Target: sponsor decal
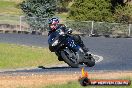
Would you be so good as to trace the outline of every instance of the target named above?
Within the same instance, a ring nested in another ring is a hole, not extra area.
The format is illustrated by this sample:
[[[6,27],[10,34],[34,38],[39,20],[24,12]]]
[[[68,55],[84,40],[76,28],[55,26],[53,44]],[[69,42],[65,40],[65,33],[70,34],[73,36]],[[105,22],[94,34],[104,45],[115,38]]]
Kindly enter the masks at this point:
[[[82,74],[81,75],[79,78],[79,80],[78,80],[81,85],[83,86],[96,85],[97,87],[97,85],[101,86],[105,85],[105,86],[109,85],[108,86],[112,85],[110,86],[128,86],[132,83],[130,82],[132,81],[128,80],[114,79],[98,79],[94,80],[96,79],[93,80],[89,78],[89,75],[87,71],[84,71],[84,66],[81,71]]]

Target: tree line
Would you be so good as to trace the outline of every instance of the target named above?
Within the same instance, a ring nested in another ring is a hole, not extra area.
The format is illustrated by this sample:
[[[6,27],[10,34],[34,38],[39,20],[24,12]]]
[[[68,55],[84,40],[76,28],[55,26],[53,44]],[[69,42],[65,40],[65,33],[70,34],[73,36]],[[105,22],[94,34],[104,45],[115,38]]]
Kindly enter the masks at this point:
[[[23,11],[28,20],[29,24],[33,26],[31,27],[37,27],[39,28],[44,26],[44,24],[45,20],[42,18],[48,18],[52,17],[57,13],[55,12],[60,13],[67,12],[68,14],[68,15],[67,19],[79,21],[98,21],[113,22],[130,23],[132,23],[132,5],[130,5],[127,3],[123,3],[122,0],[24,0],[20,5],[20,7]],[[36,18],[35,21],[35,22],[30,19],[32,17]],[[70,8],[69,5],[69,4],[71,4]]]
[[[70,9],[69,14],[69,18],[72,19],[80,21],[81,20],[88,20],[99,21],[114,22],[128,23],[132,23],[132,5],[131,5],[128,3],[123,3],[123,0],[75,0]]]

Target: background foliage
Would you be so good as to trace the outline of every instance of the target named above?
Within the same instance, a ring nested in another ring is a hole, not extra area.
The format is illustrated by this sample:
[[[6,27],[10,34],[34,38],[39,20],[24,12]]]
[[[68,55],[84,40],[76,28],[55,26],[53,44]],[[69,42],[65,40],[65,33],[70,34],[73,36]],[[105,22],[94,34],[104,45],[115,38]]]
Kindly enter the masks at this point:
[[[114,14],[116,21],[116,22],[127,23],[132,23],[132,5],[127,4],[124,6],[118,5],[115,9],[115,14]]]
[[[130,5],[126,3],[126,4],[120,1],[119,3],[118,0],[117,0],[113,2],[113,0],[75,0],[70,9],[69,14],[69,19],[77,20],[79,21],[84,20],[82,21],[86,20],[99,21],[114,22],[121,22],[126,23],[131,22],[132,18],[131,20],[132,16],[132,5]]]
[[[47,22],[45,18],[49,18],[55,15],[56,10],[57,6],[56,4],[56,0],[28,0],[24,1],[20,4],[21,8],[26,16],[26,17],[28,21],[28,22],[33,30],[39,30],[37,29],[43,30],[47,23],[45,22]]]

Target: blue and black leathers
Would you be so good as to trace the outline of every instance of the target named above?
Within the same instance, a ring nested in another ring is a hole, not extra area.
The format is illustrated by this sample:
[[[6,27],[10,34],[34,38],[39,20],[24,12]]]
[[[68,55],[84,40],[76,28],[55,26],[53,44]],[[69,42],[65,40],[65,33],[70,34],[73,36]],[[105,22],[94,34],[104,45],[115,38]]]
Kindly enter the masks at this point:
[[[76,35],[70,35],[70,37],[66,39],[68,40],[64,41],[66,42],[65,45],[66,43],[68,47],[72,48],[77,52],[78,51],[80,47],[85,51],[83,52],[88,52],[88,50],[83,43],[83,41],[82,41],[80,36]],[[49,46],[53,41],[53,39],[58,37],[61,35],[59,33],[61,32],[68,33],[69,28],[68,30],[65,26],[66,25],[60,24],[59,23],[55,31],[51,31],[49,28],[49,31],[48,36],[49,34],[48,42]]]
[[[67,30],[66,27],[63,25],[59,24],[56,30],[54,31],[49,31],[49,35],[48,33],[49,36],[48,41],[49,45],[51,45],[54,39],[60,36],[61,34],[60,35],[61,32],[66,33],[68,32],[68,28]],[[75,43],[74,38],[75,37],[71,36],[67,38],[66,38],[65,42],[66,46],[68,46],[70,48],[75,49],[73,50],[78,51],[80,47],[77,43],[76,45],[76,41]]]

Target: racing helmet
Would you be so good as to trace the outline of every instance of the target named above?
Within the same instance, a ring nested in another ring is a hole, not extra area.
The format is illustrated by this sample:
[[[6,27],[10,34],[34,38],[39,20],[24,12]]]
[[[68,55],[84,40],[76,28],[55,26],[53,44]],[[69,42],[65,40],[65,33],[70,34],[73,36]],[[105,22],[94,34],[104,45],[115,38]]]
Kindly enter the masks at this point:
[[[59,23],[59,19],[57,18],[53,18],[49,19],[49,22],[47,23],[52,24],[58,24]]]
[[[59,19],[57,18],[53,18],[49,19],[49,20],[48,24],[49,22],[49,27],[51,31],[55,31],[56,30],[59,23]]]

